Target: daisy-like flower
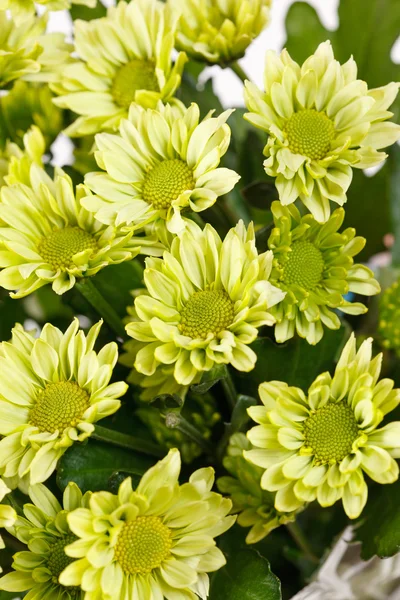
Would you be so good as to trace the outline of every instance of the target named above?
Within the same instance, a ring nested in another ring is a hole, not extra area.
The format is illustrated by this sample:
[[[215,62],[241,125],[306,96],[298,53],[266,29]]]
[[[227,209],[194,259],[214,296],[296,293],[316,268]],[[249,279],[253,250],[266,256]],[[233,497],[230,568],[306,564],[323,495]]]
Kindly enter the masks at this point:
[[[380,300],[379,313],[379,320],[378,331],[381,338],[382,347],[393,349],[396,353],[400,355],[400,297],[399,280],[397,280],[388,288],[384,292]]]
[[[82,206],[82,198],[88,196],[89,190],[82,185],[77,186],[75,195],[71,179],[59,169],[53,182],[40,167],[32,165],[30,172],[31,188],[23,184],[1,187],[0,220],[4,224],[0,229],[0,240],[3,250],[0,254],[0,285],[6,289],[16,291],[10,295],[15,298],[20,298],[49,283],[57,294],[63,294],[74,286],[76,279],[91,276],[110,264],[117,264],[135,257],[142,248],[145,253],[162,253],[162,246],[151,237],[132,237],[132,231],[124,233],[112,226],[107,226],[95,219],[93,215]]]
[[[200,123],[200,109],[194,102],[188,110],[181,102],[172,107],[158,103],[157,110],[145,109],[137,105],[131,105],[128,119],[121,122],[119,135],[100,134],[95,137],[98,150],[95,155],[99,167],[108,173],[95,172],[87,175],[84,182],[97,194],[84,201],[85,206],[96,214],[96,218],[107,224],[125,225],[135,229],[149,223],[167,225],[168,230],[173,233],[181,231],[185,225],[180,213],[187,208],[199,213],[213,205],[218,197],[232,190],[239,178],[238,174],[228,168],[218,168],[221,158],[227,151],[230,141],[230,129],[226,122],[232,111],[226,111],[214,119],[211,112]]]
[[[246,459],[264,469],[261,481],[262,488],[271,491],[276,491],[275,509],[285,511],[296,510],[304,502],[317,501],[323,507],[332,506],[337,500],[342,499],[345,512],[352,520],[360,515],[367,500],[368,489],[364,477],[364,473],[377,482],[383,484],[392,483],[398,479],[399,469],[394,458],[400,457],[400,422],[391,422],[382,427],[378,427],[386,415],[399,405],[400,389],[393,389],[394,382],[388,378],[378,381],[382,362],[381,353],[372,360],[372,338],[364,341],[357,353],[355,337],[353,333],[341,355],[333,377],[327,372],[318,376],[305,395],[300,389],[275,380],[261,384],[259,390],[263,406],[249,407],[249,414],[259,425],[248,432],[248,437],[255,448],[244,453]]]
[[[11,527],[14,523],[17,517],[15,510],[11,506],[3,504],[0,504],[0,528]],[[3,480],[0,477],[0,503],[4,498],[11,490],[7,487]],[[3,549],[5,546],[0,534],[0,549]],[[1,564],[0,566],[0,574],[2,571]]]
[[[42,483],[53,473],[59,459],[74,442],[86,440],[94,430],[93,423],[116,412],[120,406],[119,398],[126,392],[128,385],[123,382],[109,383],[118,355],[117,344],[113,342],[104,346],[98,354],[93,349],[101,327],[101,321],[92,327],[87,336],[79,328],[79,321],[75,319],[64,334],[56,327],[46,324],[37,340],[18,324],[13,330],[11,343],[3,342],[0,346],[0,435],[4,437],[0,442],[0,472],[6,477],[25,477],[32,483]]]
[[[45,151],[45,141],[41,132],[36,126],[32,126],[23,136],[23,150],[15,143],[7,140],[4,150],[0,154],[0,187],[7,184],[22,183],[26,185],[31,185],[31,180],[30,174],[32,163],[42,167],[43,165],[42,159]]]
[[[300,67],[285,50],[278,56],[273,50],[267,53],[264,79],[265,93],[251,83],[246,81],[245,101],[249,112],[245,117],[252,124],[268,133],[268,141],[264,149],[265,160],[264,165],[267,174],[276,178],[275,182],[282,204],[289,205],[299,197],[318,221],[325,222],[330,216],[330,200],[342,205],[347,201],[346,194],[352,178],[352,168],[364,169],[381,163],[387,155],[379,150],[396,142],[400,137],[400,126],[388,121],[394,114],[387,110],[396,98],[400,84],[394,83],[370,90],[364,81],[357,79],[357,65],[352,58],[342,66],[335,60],[330,43],[326,42],[320,45],[315,53]]]
[[[213,468],[203,468],[193,473],[188,483],[179,486],[180,460],[179,450],[174,449],[169,452],[168,456],[146,472],[135,490],[129,477],[120,486],[118,495],[102,492],[93,493],[88,508],[79,509],[69,514],[67,518],[71,530],[80,539],[66,548],[66,553],[71,557],[79,559],[68,566],[60,576],[60,581],[63,585],[80,586],[85,591],[84,600],[97,597],[103,600],[113,600],[117,598],[128,598],[132,600],[148,600],[165,598],[169,600],[195,600],[199,596],[204,600],[208,597],[209,579],[207,573],[219,570],[225,563],[225,557],[215,544],[214,538],[229,529],[235,521],[235,517],[227,516],[231,508],[231,502],[211,490],[214,480]]]
[[[249,346],[257,337],[259,327],[276,323],[268,310],[284,297],[284,293],[270,284],[269,280],[272,264],[272,252],[266,252],[258,256],[252,224],[247,230],[242,221],[222,241],[216,231],[208,224],[203,231],[197,225],[193,225],[173,241],[170,251],[164,253],[163,259],[147,258],[144,279],[149,295],[143,294],[135,299],[136,322],[127,323],[126,329],[129,336],[145,344],[137,353],[134,366],[139,373],[152,376],[160,364],[174,365],[174,377],[180,385],[190,385],[201,372],[208,371],[217,364],[231,364],[240,371],[249,371],[254,367],[257,357]]]
[[[31,485],[28,492],[33,504],[24,504],[24,517],[19,515],[14,525],[6,527],[12,535],[28,546],[29,550],[18,552],[13,556],[13,571],[0,578],[0,590],[5,590],[11,592],[29,592],[26,596],[27,600],[43,599],[54,600],[83,600],[83,592],[78,588],[67,588],[59,583],[59,575],[73,560],[65,554],[64,548],[76,540],[76,536],[71,531],[68,525],[67,517],[70,512],[88,506],[91,493],[82,494],[77,485],[71,481],[63,493],[63,506],[61,506],[56,497],[42,484]]]
[[[271,283],[286,293],[285,299],[271,310],[276,319],[275,338],[280,343],[292,338],[295,332],[312,344],[318,343],[324,334],[323,325],[334,330],[340,328],[341,322],[333,308],[352,315],[364,314],[367,310],[363,303],[347,301],[344,296],[349,292],[370,296],[380,293],[379,283],[374,279],[372,271],[364,265],[354,264],[353,257],[362,250],[366,242],[365,238],[355,237],[356,231],[351,227],[339,233],[345,214],[343,208],[336,209],[325,224],[319,224],[311,214],[301,216],[295,205],[283,206],[278,202],[274,202],[271,207],[275,226],[270,236],[268,244],[274,255]]]
[[[232,475],[220,477],[217,481],[218,488],[224,494],[231,497],[233,504],[232,513],[238,514],[237,522],[241,527],[251,528],[246,538],[248,544],[256,543],[263,539],[273,530],[280,526],[294,521],[296,517],[296,512],[280,512],[274,508],[274,493],[263,490],[259,484],[263,473],[261,468],[251,464],[244,458],[243,452],[251,449],[251,445],[244,433],[235,433],[230,439],[227,454],[223,461],[224,468]]]
[[[81,116],[64,131],[71,136],[80,136],[117,128],[121,119],[127,116],[130,105],[134,102],[146,107],[155,107],[158,101],[170,102],[180,84],[184,65],[187,59],[185,53],[179,53],[173,66],[171,57],[174,46],[176,26],[179,16],[158,0],[133,0],[128,4],[122,0],[116,7],[109,8],[107,17],[90,21],[75,21],[75,49],[81,60],[64,68],[57,82],[51,87],[60,97],[54,101],[58,106],[72,110]]]
[[[46,10],[51,11],[57,11],[71,8],[71,4],[83,4],[91,8],[93,8],[96,4],[95,0],[35,0],[2,0],[0,5],[2,9],[10,11],[15,21],[19,26],[36,14],[35,3],[38,4]]]
[[[54,33],[46,34],[47,19],[45,15],[41,17],[32,16],[18,26],[5,10],[0,10],[0,88],[5,86],[14,80],[23,77],[27,80],[34,81],[49,81],[56,77],[58,72],[70,61],[70,54],[72,47],[64,41],[64,35],[60,33]]]
[[[271,0],[168,0],[168,3],[181,13],[176,39],[176,47],[181,50],[185,50],[192,58],[210,63],[216,63],[223,64],[242,57],[250,44],[262,31],[267,25],[269,20]]]

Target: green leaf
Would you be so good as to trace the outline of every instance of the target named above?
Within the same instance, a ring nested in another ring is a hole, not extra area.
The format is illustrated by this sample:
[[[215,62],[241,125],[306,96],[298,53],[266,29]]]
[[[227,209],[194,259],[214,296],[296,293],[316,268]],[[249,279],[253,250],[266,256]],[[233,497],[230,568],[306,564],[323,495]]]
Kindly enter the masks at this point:
[[[304,62],[315,50],[318,45],[331,37],[332,33],[327,31],[321,23],[316,10],[306,2],[295,2],[289,9],[286,19],[286,25],[287,39],[285,46],[293,58],[300,63]]]
[[[125,449],[114,447],[107,444],[90,440],[85,444],[74,444],[63,456],[59,462],[57,470],[57,482],[62,491],[71,480],[80,487],[83,492],[90,491],[108,490],[110,477],[121,471],[136,476],[140,476],[157,461],[156,460]]]
[[[200,383],[191,386],[191,391],[192,391],[198,394],[203,394],[207,392],[217,383],[222,379],[226,378],[226,369],[225,365],[217,365],[209,371],[204,372]]]
[[[277,577],[272,573],[268,561],[260,553],[253,549],[238,549],[233,548],[226,552],[227,558],[227,564],[214,575],[212,579],[209,600],[221,600],[221,598],[229,598],[229,600],[281,600],[281,592],[280,583]]]
[[[114,309],[120,317],[126,317],[126,307],[133,304],[133,298],[130,291],[143,287],[143,281],[142,279],[143,271],[141,266],[137,260],[126,262],[116,265],[112,265],[100,271],[93,279],[96,288]]]
[[[392,256],[393,266],[398,267],[400,266],[400,147],[396,144],[391,150],[389,158],[389,162],[391,169],[390,185],[391,211],[393,226],[393,231],[395,240],[392,249]]]
[[[71,16],[73,20],[79,19],[87,21],[100,18],[105,17],[107,13],[107,8],[99,0],[96,5],[92,8],[85,5],[73,4],[70,9]]]

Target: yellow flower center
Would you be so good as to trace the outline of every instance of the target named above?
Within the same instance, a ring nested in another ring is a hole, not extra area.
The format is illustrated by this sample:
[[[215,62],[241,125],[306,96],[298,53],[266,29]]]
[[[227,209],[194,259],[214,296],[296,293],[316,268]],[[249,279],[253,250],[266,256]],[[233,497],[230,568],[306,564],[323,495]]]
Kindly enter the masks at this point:
[[[113,81],[111,89],[111,93],[117,105],[128,109],[131,103],[135,101],[136,92],[140,90],[155,91],[159,91],[159,86],[155,71],[155,65],[153,61],[149,60],[134,59],[122,66],[118,71]]]
[[[190,298],[183,310],[181,316],[181,321],[179,327],[181,333],[194,339],[199,338],[206,338],[209,333],[217,334],[228,327],[232,322],[234,318],[234,305],[226,292],[222,290],[207,290],[194,293]]]
[[[143,198],[147,203],[151,204],[157,209],[164,209],[169,207],[174,200],[178,198],[180,194],[188,190],[193,190],[195,186],[195,182],[193,177],[193,173],[186,163],[178,159],[166,160],[160,163],[148,172],[144,180],[143,191]]]
[[[345,402],[329,403],[311,414],[304,423],[305,446],[311,449],[318,464],[333,464],[339,462],[352,452],[352,448],[353,442],[357,439],[359,431],[357,423],[352,409]]]
[[[335,131],[333,122],[323,113],[312,109],[305,109],[292,115],[287,122],[285,129],[289,143],[289,149],[294,153],[303,155],[315,160],[324,158],[330,149],[331,141],[333,140]]]
[[[76,559],[70,557],[65,554],[64,548],[68,545],[74,542],[77,538],[72,534],[70,534],[65,536],[52,545],[47,563],[47,567],[50,571],[52,575],[52,582],[58,585],[59,574]]]
[[[85,411],[90,405],[89,395],[86,391],[79,387],[77,383],[68,381],[50,384],[41,392],[37,398],[36,402],[30,412],[29,421],[32,425],[38,427],[41,432],[45,432],[54,433],[57,429],[61,434],[67,427],[76,426]]]
[[[139,574],[143,575],[149,573],[160,566],[169,557],[172,544],[171,531],[168,527],[164,525],[159,517],[153,516],[141,516],[133,520],[125,523],[118,537],[117,543],[115,547],[115,556],[122,568],[125,574],[135,575]]]
[[[289,254],[289,258],[284,268],[283,275],[283,281],[288,284],[293,284],[301,287],[307,290],[312,290],[320,282],[324,268],[324,260],[321,252],[313,243],[306,241],[300,241],[294,243]]]
[[[40,255],[44,261],[52,266],[55,270],[59,269],[63,271],[74,267],[72,260],[73,256],[81,252],[89,249],[94,250],[97,246],[96,242],[92,235],[78,227],[69,227],[54,231],[49,235],[41,239],[38,245],[38,250]]]

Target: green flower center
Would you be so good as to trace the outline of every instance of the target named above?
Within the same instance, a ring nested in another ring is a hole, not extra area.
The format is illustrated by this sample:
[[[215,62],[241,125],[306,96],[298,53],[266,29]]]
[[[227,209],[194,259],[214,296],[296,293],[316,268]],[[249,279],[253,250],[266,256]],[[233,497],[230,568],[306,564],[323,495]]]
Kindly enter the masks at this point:
[[[128,109],[131,103],[135,101],[136,92],[140,90],[154,91],[159,92],[159,86],[155,71],[155,63],[150,60],[133,59],[128,63],[122,66],[118,71],[113,81],[111,89],[111,93],[117,105]]]
[[[89,249],[94,250],[97,246],[96,242],[92,235],[78,227],[69,227],[54,231],[49,235],[41,239],[38,245],[39,253],[44,261],[52,266],[55,270],[59,269],[63,271],[74,267],[72,259],[76,254]]]
[[[172,202],[178,198],[182,193],[188,190],[193,190],[195,186],[195,182],[193,177],[193,173],[186,163],[178,159],[172,159],[161,162],[146,174],[143,187],[143,198],[147,203],[151,204],[157,209],[162,209],[169,208]]]
[[[306,241],[300,241],[293,244],[283,271],[283,281],[288,284],[294,284],[311,291],[321,280],[324,267],[324,260],[321,252],[313,243]]]
[[[194,339],[201,338],[206,338],[209,333],[217,334],[231,325],[234,318],[234,305],[226,292],[222,290],[208,290],[196,292],[192,295],[181,313],[181,321],[179,327],[182,334]]]
[[[140,516],[134,520],[125,523],[118,537],[117,543],[115,547],[115,556],[122,568],[125,574],[135,575],[139,574],[143,575],[148,573],[161,566],[164,560],[169,557],[172,544],[171,531],[168,527],[164,525],[159,517],[153,516]]]
[[[53,433],[58,430],[61,434],[67,427],[76,426],[85,411],[90,405],[89,395],[86,391],[79,387],[77,383],[68,381],[50,384],[41,392],[37,398],[36,402],[30,412],[29,421],[32,425],[38,427],[41,432],[46,432]]]
[[[353,410],[344,402],[337,403],[329,403],[312,414],[307,419],[304,423],[305,446],[311,449],[318,464],[333,464],[339,462],[352,452],[352,448],[353,442],[357,439],[359,431]]]
[[[287,121],[285,129],[289,143],[290,150],[294,153],[303,155],[315,160],[324,158],[330,149],[331,141],[333,140],[335,131],[333,122],[323,113],[312,109],[305,109],[292,115]]]
[[[68,545],[74,542],[77,538],[72,534],[70,534],[65,536],[51,546],[49,558],[47,562],[47,567],[50,571],[52,575],[52,579],[53,583],[58,584],[59,576],[65,568],[71,564],[75,559],[70,557],[65,554],[64,548]]]

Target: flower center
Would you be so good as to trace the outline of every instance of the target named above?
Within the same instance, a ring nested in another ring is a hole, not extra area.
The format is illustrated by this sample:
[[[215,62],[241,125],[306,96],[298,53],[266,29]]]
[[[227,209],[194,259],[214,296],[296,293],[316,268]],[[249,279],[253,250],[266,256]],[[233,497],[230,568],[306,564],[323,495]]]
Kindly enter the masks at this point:
[[[117,105],[128,109],[131,103],[135,101],[136,92],[140,90],[159,91],[159,86],[155,71],[155,66],[154,62],[149,60],[134,59],[124,65],[118,70],[111,87],[111,93]]]
[[[352,452],[352,448],[353,442],[357,439],[359,430],[353,411],[347,404],[343,402],[337,403],[329,403],[312,414],[307,419],[304,423],[305,446],[312,450],[318,464],[333,464],[341,461],[346,456]]]
[[[151,516],[140,516],[134,520],[125,523],[118,537],[117,543],[115,547],[115,555],[125,574],[146,574],[161,566],[164,560],[169,557],[172,544],[171,531],[168,527],[164,525],[159,517]]]
[[[193,190],[195,186],[195,182],[193,177],[193,173],[186,163],[178,159],[171,159],[162,162],[148,172],[144,180],[143,191],[143,198],[147,203],[151,204],[157,209],[161,209],[168,208],[174,200],[178,198],[180,194],[188,190]]]
[[[46,432],[53,433],[58,430],[61,434],[67,427],[74,427],[79,421],[85,411],[90,405],[89,396],[86,391],[79,387],[77,383],[73,382],[59,382],[57,383],[49,384],[38,396],[35,404],[30,412],[29,421],[32,425],[38,427],[41,432]]]
[[[294,284],[304,288],[307,290],[311,290],[320,282],[324,268],[324,262],[321,251],[313,244],[307,241],[300,241],[294,243],[289,254],[289,258],[284,268],[283,275],[283,281],[289,284]]]
[[[77,538],[72,534],[70,534],[65,536],[51,546],[49,558],[47,562],[47,567],[50,571],[52,575],[52,579],[53,583],[58,584],[59,576],[65,568],[71,564],[75,559],[70,557],[65,554],[64,548],[68,545],[74,542]]]
[[[225,329],[232,323],[234,316],[234,305],[226,292],[222,290],[207,290],[197,292],[192,295],[183,310],[181,316],[181,321],[179,328],[183,335],[189,336],[194,339],[199,338],[206,338],[209,333],[216,334]]]
[[[97,245],[95,240],[92,235],[78,227],[69,227],[54,231],[49,235],[41,239],[38,245],[39,253],[44,261],[49,264],[55,269],[65,270],[74,267],[72,259],[76,254],[89,249],[94,250]]]
[[[333,122],[323,113],[312,109],[305,109],[292,115],[287,122],[285,129],[289,143],[290,150],[294,153],[303,155],[315,160],[324,158],[330,149],[331,141],[333,140],[335,131]]]

